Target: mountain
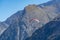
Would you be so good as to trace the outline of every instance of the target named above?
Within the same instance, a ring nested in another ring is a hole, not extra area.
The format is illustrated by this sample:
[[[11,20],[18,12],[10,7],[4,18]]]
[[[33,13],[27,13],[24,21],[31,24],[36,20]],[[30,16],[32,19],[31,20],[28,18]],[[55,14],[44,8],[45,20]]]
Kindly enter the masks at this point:
[[[60,13],[60,0],[53,0],[49,1],[49,2],[38,5],[39,6],[50,12],[53,12]]]
[[[32,36],[26,39],[27,40],[60,40],[60,21],[53,21],[49,23],[44,26],[44,28],[36,30],[32,35]],[[50,27],[50,25],[51,25],[51,26]]]
[[[5,30],[7,29],[9,25],[5,24],[7,23],[0,22],[0,37],[1,35],[4,31]]]
[[[56,0],[55,1],[53,0],[51,1],[49,1],[49,2],[37,5],[34,5],[36,4],[26,6],[24,9],[17,12],[11,16],[6,20],[5,21],[0,23],[0,29],[1,27],[0,32],[0,40],[9,40],[7,39],[12,40],[24,40],[28,37],[32,36],[33,33],[38,29],[43,27],[44,25],[53,20],[58,16],[60,12],[59,7],[60,7],[59,4],[59,0],[56,2]],[[54,5],[58,4],[58,7]]]
[[[60,16],[56,18],[55,19],[55,20],[48,23],[41,28],[40,28],[34,32],[31,37],[28,37],[26,40],[60,40],[60,20],[59,19],[60,19]],[[59,19],[58,19],[59,18]],[[56,20],[57,19],[57,20]]]

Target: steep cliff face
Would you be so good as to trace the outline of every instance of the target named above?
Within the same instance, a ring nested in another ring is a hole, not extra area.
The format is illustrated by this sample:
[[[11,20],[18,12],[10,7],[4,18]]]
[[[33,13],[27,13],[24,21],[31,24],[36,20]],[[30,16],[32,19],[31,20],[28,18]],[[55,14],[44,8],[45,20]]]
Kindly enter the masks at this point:
[[[47,23],[51,21],[58,16],[60,12],[59,13],[57,8],[59,8],[54,5],[58,4],[53,0],[54,1],[50,1],[46,3],[38,5],[29,5],[24,8],[24,10],[18,11],[18,12],[14,14],[5,21],[2,23],[0,23],[1,24],[0,27],[1,28],[0,32],[1,30],[0,34],[1,32],[0,36],[1,34],[0,38],[1,40],[5,40],[3,39],[8,40],[8,39],[11,40],[25,40],[26,38],[31,36],[33,32],[34,32],[38,29],[41,28]],[[8,26],[7,27],[7,25],[8,25]],[[5,30],[4,31],[4,29],[5,29]]]

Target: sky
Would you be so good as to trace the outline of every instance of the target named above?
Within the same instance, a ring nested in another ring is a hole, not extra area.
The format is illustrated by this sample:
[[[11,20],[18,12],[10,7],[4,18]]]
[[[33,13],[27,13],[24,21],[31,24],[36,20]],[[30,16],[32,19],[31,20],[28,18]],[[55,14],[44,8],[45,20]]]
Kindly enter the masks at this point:
[[[36,5],[47,2],[48,1],[50,0],[0,0],[0,20],[1,22],[4,21],[9,17],[15,13],[20,10],[23,10],[25,6],[29,5],[30,4],[36,4]]]

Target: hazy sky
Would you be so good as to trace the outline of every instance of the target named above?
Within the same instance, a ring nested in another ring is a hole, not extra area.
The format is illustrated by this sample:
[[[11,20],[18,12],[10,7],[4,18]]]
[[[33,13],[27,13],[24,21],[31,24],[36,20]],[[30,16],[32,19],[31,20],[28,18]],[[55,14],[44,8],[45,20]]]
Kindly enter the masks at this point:
[[[0,0],[0,21],[4,21],[5,20],[12,15],[19,10],[21,10],[26,6],[30,4],[40,4],[48,1],[50,0]]]

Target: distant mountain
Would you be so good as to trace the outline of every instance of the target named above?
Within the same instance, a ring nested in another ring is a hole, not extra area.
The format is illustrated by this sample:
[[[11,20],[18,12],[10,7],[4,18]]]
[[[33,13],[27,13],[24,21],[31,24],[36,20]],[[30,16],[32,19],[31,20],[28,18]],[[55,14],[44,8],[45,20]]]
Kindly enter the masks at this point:
[[[7,19],[6,21],[0,23],[0,27],[1,29],[0,29],[0,40],[8,40],[9,39],[9,40],[25,40],[28,37],[32,36],[33,33],[36,31],[37,29],[42,28],[44,25],[53,20],[59,15],[60,12],[59,8],[60,9],[59,7],[60,7],[59,5],[59,0],[58,1],[56,0],[54,1],[54,0],[48,2],[47,3],[44,3],[39,5],[35,5],[33,4],[33,5],[29,5],[24,8],[24,9],[17,12]],[[57,5],[58,4],[58,5]],[[57,5],[57,6],[56,6]]]

